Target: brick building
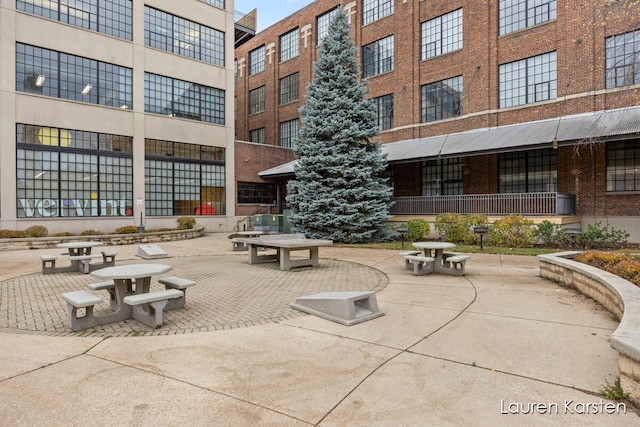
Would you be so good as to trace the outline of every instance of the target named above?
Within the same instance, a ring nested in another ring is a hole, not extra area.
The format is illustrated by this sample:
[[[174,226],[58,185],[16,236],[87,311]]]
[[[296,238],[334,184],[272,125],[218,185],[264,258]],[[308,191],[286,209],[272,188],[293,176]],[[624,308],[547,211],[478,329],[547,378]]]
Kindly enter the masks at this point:
[[[380,135],[376,137],[387,154],[396,203],[392,212],[398,221],[417,216],[429,219],[443,211],[486,213],[492,217],[512,213],[572,226],[583,226],[598,221],[631,232],[630,241],[640,242],[640,22],[639,0],[616,1],[496,0],[362,0],[352,1],[318,0],[260,33],[235,50],[237,215],[250,215],[275,200],[280,206],[284,200],[286,180],[293,176],[292,149],[300,125],[299,112],[331,14],[340,7],[348,14],[364,77],[368,78],[369,96],[377,105]]]

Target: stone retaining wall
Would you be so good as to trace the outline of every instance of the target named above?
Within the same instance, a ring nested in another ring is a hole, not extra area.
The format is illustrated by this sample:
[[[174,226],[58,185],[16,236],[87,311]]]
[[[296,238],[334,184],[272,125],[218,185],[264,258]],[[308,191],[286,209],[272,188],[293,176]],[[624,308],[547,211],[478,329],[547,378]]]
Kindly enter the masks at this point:
[[[128,234],[118,234],[87,236],[74,236],[14,239],[0,239],[0,251],[7,250],[42,249],[55,248],[57,244],[72,241],[99,241],[109,246],[139,244],[144,243],[146,244],[153,243],[191,239],[199,237],[205,234],[204,227],[194,228],[195,229]]]
[[[629,394],[628,398],[636,407],[640,407],[640,288],[632,283],[613,274],[585,264],[571,260],[580,252],[563,252],[546,255],[539,255],[540,267],[540,276],[562,283],[575,289],[597,301],[620,319],[618,327],[612,334],[611,345],[619,354],[618,364],[621,385],[624,391]]]

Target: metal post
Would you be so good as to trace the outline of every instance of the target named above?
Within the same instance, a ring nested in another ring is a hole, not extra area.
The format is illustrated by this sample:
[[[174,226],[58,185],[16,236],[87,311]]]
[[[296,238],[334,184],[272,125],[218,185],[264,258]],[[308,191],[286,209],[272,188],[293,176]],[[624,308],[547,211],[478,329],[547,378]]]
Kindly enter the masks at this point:
[[[140,216],[140,221],[139,230],[138,230],[140,234],[143,234],[145,231],[145,227],[143,221],[143,215],[141,211]]]

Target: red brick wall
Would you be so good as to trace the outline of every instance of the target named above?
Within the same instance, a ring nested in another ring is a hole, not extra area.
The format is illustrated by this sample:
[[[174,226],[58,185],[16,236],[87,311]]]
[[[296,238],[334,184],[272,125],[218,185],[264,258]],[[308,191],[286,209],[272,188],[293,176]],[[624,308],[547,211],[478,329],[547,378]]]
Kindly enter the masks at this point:
[[[382,132],[375,140],[385,143],[544,119],[640,104],[640,89],[633,87],[612,91],[605,90],[604,53],[605,38],[640,28],[640,6],[637,2],[596,0],[592,1],[565,0],[557,2],[557,20],[498,37],[498,0],[463,0],[395,1],[393,14],[363,27],[361,23],[362,0],[357,0],[351,16],[354,41],[358,47],[394,34],[394,71],[369,78],[370,98],[394,93],[394,129]],[[237,139],[246,140],[250,129],[266,127],[266,145],[278,145],[278,123],[300,116],[298,110],[304,103],[304,92],[312,76],[313,63],[317,58],[315,29],[316,17],[338,5],[345,6],[353,1],[317,0],[308,6],[261,32],[234,52],[237,59],[246,58],[248,66],[248,52],[259,46],[274,43],[276,49],[270,63],[268,57],[265,71],[254,76],[248,76],[246,66],[237,81],[238,113],[236,123]],[[558,188],[560,192],[578,193],[578,211],[585,214],[629,215],[636,211],[626,203],[636,197],[606,195],[605,183],[604,151],[591,160],[571,155],[570,149],[560,149],[558,161]],[[499,65],[530,57],[556,50],[558,61],[558,99],[515,108],[499,109]],[[420,124],[420,86],[452,77],[462,75],[464,89],[463,116],[457,119]],[[463,49],[426,60],[420,60],[420,27],[422,22],[452,11],[463,7]],[[497,155],[464,158],[464,193],[497,193]],[[299,56],[282,64],[278,64],[279,36],[297,27],[301,29],[306,25],[312,26],[307,46],[301,38]],[[393,166],[396,195],[418,195],[420,191],[419,163]],[[278,106],[278,80],[294,72],[299,72],[300,100],[287,106]],[[247,91],[266,84],[267,103],[266,112],[247,117]],[[239,163],[236,171],[244,177],[243,168],[249,166],[248,176],[257,176],[257,168]],[[277,165],[264,161],[265,169]]]

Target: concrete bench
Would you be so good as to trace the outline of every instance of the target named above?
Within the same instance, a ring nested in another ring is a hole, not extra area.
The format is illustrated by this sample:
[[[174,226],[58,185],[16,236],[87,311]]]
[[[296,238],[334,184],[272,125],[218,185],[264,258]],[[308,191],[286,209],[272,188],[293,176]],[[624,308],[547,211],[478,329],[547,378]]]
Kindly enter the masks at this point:
[[[55,272],[55,265],[57,257],[58,256],[47,254],[40,255],[40,256],[42,264],[42,273],[45,274],[49,274]]]
[[[115,311],[117,308],[117,304],[115,288],[115,284],[111,281],[105,281],[103,282],[92,283],[87,286],[93,291],[106,290],[109,292],[110,308]]]
[[[410,256],[416,256],[420,255],[423,251],[405,251],[404,252],[400,252],[397,254],[403,257]],[[405,259],[405,268],[409,270],[413,269],[412,263],[407,259]]]
[[[99,304],[103,302],[103,299],[87,291],[76,291],[62,294],[61,297],[67,304],[69,315],[69,326],[73,331],[77,331],[89,328],[95,325],[93,313],[93,309],[94,305]],[[83,308],[85,309],[85,315],[81,317],[78,314],[78,309]]]
[[[451,274],[461,276],[465,275],[465,267],[466,261],[471,257],[468,255],[457,255],[453,256],[450,256],[444,259],[445,264],[449,265],[445,268],[448,268],[452,271],[448,274]]]
[[[232,246],[232,251],[246,251],[247,247],[245,243],[241,241],[238,240],[238,238],[234,238],[230,239]]]
[[[165,307],[170,299],[183,297],[184,293],[177,289],[169,289],[165,290],[140,294],[129,295],[124,298],[124,303],[132,306],[132,310],[133,318],[141,322],[154,329],[160,327],[163,322],[162,314]]]
[[[101,252],[103,260],[103,264],[105,267],[108,266],[114,266],[115,264],[115,260],[117,253],[117,252],[110,250],[105,250]]]
[[[412,264],[414,272],[414,275],[419,276],[434,272],[434,258],[430,257],[413,255],[408,255],[403,258]]]
[[[90,264],[92,259],[102,258],[102,255],[78,255],[76,256],[69,256],[69,260],[73,263],[77,263],[78,269],[81,273],[88,274],[90,271]]]
[[[183,296],[178,298],[173,299],[169,301],[165,309],[172,309],[181,308],[185,306],[186,300],[186,290],[188,287],[195,286],[196,282],[189,279],[182,278],[174,276],[170,276],[157,279],[159,283],[164,285],[166,289],[177,289],[183,292]]]
[[[446,259],[453,256],[457,256],[462,255],[461,253],[457,252],[444,251],[443,254],[443,260],[446,261]]]

